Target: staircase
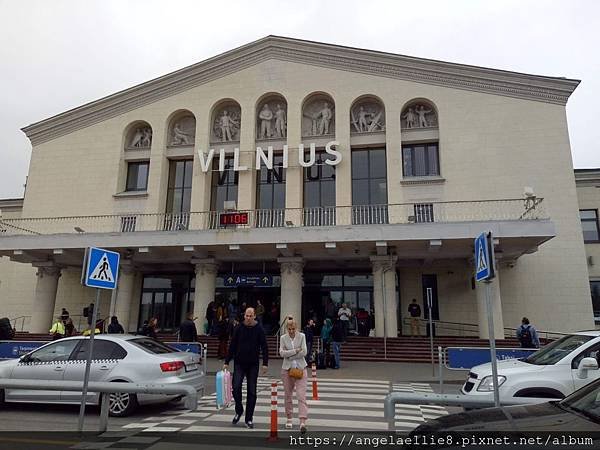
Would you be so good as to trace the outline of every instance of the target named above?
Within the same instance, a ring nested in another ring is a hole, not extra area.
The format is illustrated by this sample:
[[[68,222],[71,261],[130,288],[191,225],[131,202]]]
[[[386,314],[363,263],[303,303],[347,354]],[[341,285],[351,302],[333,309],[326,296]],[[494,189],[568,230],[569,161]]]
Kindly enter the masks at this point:
[[[431,362],[430,347],[429,337],[400,337],[387,339],[387,359],[384,354],[384,338],[349,336],[347,342],[341,345],[341,359],[349,361],[378,361],[401,362]],[[437,349],[439,345],[443,348],[450,347],[489,347],[489,341],[473,337],[448,337],[434,337],[434,358],[437,362]],[[24,332],[17,332],[14,339],[20,341],[48,341],[50,337],[46,334],[35,334]],[[218,338],[209,336],[199,336],[199,342],[208,344],[208,357],[217,357]],[[270,358],[278,358],[279,344],[275,336],[267,336]],[[496,340],[496,347],[515,348],[521,347],[515,338]],[[164,342],[177,342],[177,336],[170,334],[161,334],[157,337]],[[317,341],[315,337],[313,349],[316,349]]]

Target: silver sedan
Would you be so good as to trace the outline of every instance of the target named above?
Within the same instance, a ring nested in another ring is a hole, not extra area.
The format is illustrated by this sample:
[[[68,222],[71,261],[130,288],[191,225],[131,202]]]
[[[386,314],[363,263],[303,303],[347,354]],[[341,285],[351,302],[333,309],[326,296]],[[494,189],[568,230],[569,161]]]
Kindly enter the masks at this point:
[[[201,356],[195,353],[179,351],[151,338],[133,335],[103,334],[95,336],[90,374],[90,381],[165,384],[180,384],[191,385],[198,391],[203,391],[205,375]],[[15,379],[83,381],[89,346],[89,337],[77,336],[51,342],[17,359],[0,362],[0,378]],[[82,392],[50,390],[34,390],[0,389],[0,402],[57,403],[77,404],[81,402]],[[171,400],[173,396],[119,393],[110,395],[109,413],[113,416],[122,417],[133,413],[139,404],[155,403]],[[100,397],[99,393],[87,393],[87,404],[99,404]]]

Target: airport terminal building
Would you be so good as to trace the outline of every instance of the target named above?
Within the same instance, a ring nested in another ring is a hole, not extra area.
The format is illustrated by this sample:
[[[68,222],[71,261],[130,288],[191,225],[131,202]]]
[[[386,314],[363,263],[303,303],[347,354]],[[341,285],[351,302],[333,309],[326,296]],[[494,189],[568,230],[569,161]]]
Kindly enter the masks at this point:
[[[23,128],[33,146],[25,199],[0,201],[0,316],[21,317],[25,331],[44,333],[63,306],[75,316],[94,298],[94,292],[80,284],[84,248],[96,245],[122,254],[117,292],[103,291],[101,316],[116,314],[127,330],[136,330],[147,318],[158,317],[161,329],[176,329],[186,312],[192,310],[202,323],[208,303],[216,298],[254,306],[259,299],[266,308],[265,323],[275,325],[283,315],[323,320],[329,301],[372,313],[376,336],[397,336],[410,332],[404,320],[412,298],[424,305],[430,292],[433,318],[442,322],[479,325],[479,336],[488,337],[484,285],[474,282],[473,241],[483,231],[493,231],[498,274],[491,287],[497,338],[527,315],[539,329],[559,331],[593,328],[594,324],[584,246],[568,134],[565,105],[579,81],[484,68],[272,36]]]

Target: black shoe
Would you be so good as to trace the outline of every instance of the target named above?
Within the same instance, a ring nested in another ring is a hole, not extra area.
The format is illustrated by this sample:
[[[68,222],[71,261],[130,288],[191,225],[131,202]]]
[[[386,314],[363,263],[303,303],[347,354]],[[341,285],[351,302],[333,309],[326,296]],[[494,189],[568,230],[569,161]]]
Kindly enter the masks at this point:
[[[245,421],[246,427],[249,429],[253,429],[254,427],[254,425],[252,421]]]
[[[233,425],[236,425],[239,421],[241,417],[241,414],[236,414],[233,419],[232,422]]]

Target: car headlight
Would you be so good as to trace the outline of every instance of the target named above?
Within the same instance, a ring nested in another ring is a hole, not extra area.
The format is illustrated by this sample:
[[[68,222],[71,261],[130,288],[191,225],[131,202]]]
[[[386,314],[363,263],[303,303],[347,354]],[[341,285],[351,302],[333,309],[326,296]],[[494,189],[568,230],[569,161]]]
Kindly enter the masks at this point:
[[[481,381],[478,387],[477,386],[477,391],[482,391],[489,392],[493,391],[493,376],[485,376]],[[498,375],[497,378],[498,382],[498,386],[500,386],[506,381],[506,377],[504,376]]]

